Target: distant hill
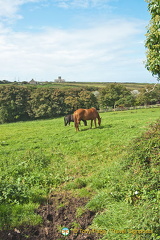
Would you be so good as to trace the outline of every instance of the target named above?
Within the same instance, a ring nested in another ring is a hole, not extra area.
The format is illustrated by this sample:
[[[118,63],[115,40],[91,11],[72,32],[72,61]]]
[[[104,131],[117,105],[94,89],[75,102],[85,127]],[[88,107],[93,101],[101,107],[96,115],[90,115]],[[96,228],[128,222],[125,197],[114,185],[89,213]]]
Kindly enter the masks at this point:
[[[52,82],[36,82],[36,84],[30,84],[26,82],[17,82],[11,83],[13,82],[6,82],[8,83],[3,83],[3,85],[6,84],[23,85],[33,87],[44,87],[61,88],[65,89],[74,88],[93,88],[93,90],[97,90],[100,88],[104,88],[106,85],[112,83],[110,82],[64,82],[60,83]],[[124,83],[118,83],[124,85],[127,89],[132,90],[140,90],[144,88],[149,85],[154,85],[154,82],[153,84],[143,83],[133,83],[126,82]]]

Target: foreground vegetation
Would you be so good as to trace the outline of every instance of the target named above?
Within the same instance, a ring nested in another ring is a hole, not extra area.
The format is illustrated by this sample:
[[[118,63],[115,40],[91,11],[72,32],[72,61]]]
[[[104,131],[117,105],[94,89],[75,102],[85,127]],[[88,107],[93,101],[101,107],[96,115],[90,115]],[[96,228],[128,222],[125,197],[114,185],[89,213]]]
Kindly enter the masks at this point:
[[[143,133],[140,137],[134,139],[131,146],[128,146],[126,150],[126,154],[113,162],[110,166],[99,173],[96,179],[100,176],[100,181],[98,187],[98,191],[91,201],[87,204],[87,208],[101,212],[94,220],[92,227],[106,230],[106,234],[103,239],[114,239],[118,240],[123,239],[159,239],[159,198],[158,194],[159,172],[160,155],[159,151],[160,147],[160,120],[156,123],[152,124],[148,130]],[[97,181],[96,184],[91,183],[97,187]]]
[[[142,233],[140,239],[157,239],[157,165],[159,144],[158,131],[158,127],[148,131],[148,127],[153,122],[159,117],[159,109],[148,109],[105,113],[101,113],[102,121],[102,127],[90,130],[88,126],[81,126],[81,131],[77,134],[73,126],[67,127],[63,127],[63,118],[6,124],[1,125],[0,147],[0,156],[1,160],[0,165],[0,200],[1,204],[0,211],[2,215],[1,228],[8,228],[25,224],[29,224],[33,225],[41,222],[41,218],[34,214],[34,210],[51,192],[64,191],[71,191],[73,195],[88,197],[92,198],[85,207],[99,213],[93,222],[92,229],[101,229],[110,230],[106,236],[110,238],[121,239],[123,234],[117,234],[116,230],[123,230],[127,229],[136,230],[144,229],[153,231],[153,233]],[[137,234],[125,233],[123,239],[133,239],[137,237]],[[143,137],[133,141],[145,131],[148,132]],[[78,209],[79,213],[84,211],[84,209]]]

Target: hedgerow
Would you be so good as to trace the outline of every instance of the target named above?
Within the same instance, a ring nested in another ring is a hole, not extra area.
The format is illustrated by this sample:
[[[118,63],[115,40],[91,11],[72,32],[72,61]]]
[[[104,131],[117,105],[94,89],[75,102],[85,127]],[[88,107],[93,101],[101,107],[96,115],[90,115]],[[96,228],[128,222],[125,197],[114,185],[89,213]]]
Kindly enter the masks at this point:
[[[158,190],[159,177],[160,143],[160,120],[157,121],[150,126],[148,130],[139,137],[132,140],[126,150],[126,154],[118,161],[112,164],[104,170],[99,176],[95,176],[91,184],[92,188],[97,189],[98,193],[87,203],[86,207],[93,211],[101,211],[94,220],[92,227],[106,230],[107,234],[103,239],[113,239],[117,240],[124,239],[159,240],[159,213]],[[95,184],[99,182],[99,185]]]

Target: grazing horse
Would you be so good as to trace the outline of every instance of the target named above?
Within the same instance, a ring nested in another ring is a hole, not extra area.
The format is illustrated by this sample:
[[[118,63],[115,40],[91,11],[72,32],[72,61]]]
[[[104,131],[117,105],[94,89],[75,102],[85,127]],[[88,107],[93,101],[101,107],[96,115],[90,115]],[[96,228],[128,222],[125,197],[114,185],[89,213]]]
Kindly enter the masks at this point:
[[[64,125],[66,126],[68,123],[70,126],[70,122],[74,122],[74,118],[73,115],[68,115],[64,117]]]
[[[91,108],[89,109],[79,109],[75,111],[73,115],[74,117],[74,119],[76,131],[79,131],[79,125],[81,120],[91,120],[91,127],[92,129],[92,125],[94,119],[95,126],[96,128],[96,119],[98,119],[98,123],[99,127],[101,123],[101,119],[99,115],[99,114],[95,108]]]
[[[70,125],[70,122],[74,122],[74,116],[72,115],[68,115],[64,117],[64,125],[67,126],[67,124]],[[83,121],[85,126],[87,126],[87,121],[85,120],[81,120]]]

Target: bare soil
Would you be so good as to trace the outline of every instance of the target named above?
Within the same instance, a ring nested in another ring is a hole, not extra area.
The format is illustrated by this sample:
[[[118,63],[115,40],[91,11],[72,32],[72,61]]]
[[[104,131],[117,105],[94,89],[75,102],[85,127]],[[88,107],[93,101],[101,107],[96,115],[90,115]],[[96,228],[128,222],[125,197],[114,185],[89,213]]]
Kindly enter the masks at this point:
[[[77,209],[83,207],[87,203],[88,199],[84,198],[74,197],[67,193],[62,193],[58,194],[51,195],[46,204],[41,205],[36,211],[36,213],[42,216],[43,222],[40,226],[24,226],[16,227],[13,229],[0,231],[0,240],[65,240],[91,240],[100,239],[101,236],[99,234],[92,232],[88,232],[82,231],[89,228],[95,215],[95,212],[87,210],[82,213],[79,217],[77,214]],[[62,228],[64,227],[70,229],[70,234],[66,236],[62,236]]]

